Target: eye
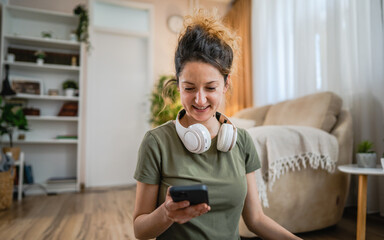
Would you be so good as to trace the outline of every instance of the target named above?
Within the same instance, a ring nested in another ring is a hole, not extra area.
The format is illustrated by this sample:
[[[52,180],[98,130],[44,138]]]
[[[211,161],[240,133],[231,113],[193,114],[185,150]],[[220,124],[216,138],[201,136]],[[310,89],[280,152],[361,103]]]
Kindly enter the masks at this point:
[[[193,88],[184,88],[185,91],[193,91],[195,89]]]
[[[207,87],[207,90],[211,91],[215,91],[216,89],[216,87]]]

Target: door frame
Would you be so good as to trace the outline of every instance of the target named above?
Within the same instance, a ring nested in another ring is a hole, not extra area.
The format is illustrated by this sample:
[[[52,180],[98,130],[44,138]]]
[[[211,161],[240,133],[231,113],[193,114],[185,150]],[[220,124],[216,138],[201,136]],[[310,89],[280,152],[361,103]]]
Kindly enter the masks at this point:
[[[88,28],[89,34],[89,38],[91,41],[96,32],[102,32],[110,34],[116,34],[134,37],[147,38],[147,65],[147,82],[149,89],[149,94],[154,86],[153,67],[154,58],[153,54],[154,50],[154,5],[149,3],[142,3],[133,1],[113,0],[89,0],[89,14],[90,24]],[[94,12],[94,6],[96,2],[102,3],[106,3],[139,9],[147,10],[149,14],[149,27],[148,32],[144,34],[126,31],[117,31],[110,29],[93,26]],[[87,60],[88,56],[92,55],[92,47],[89,52],[85,55],[84,63],[85,68],[83,82],[83,89],[81,90],[83,102],[82,103],[84,111],[83,112],[83,117],[81,126],[82,142],[80,146],[82,147],[78,173],[81,188],[88,187],[90,179],[87,175],[90,172],[87,168],[87,158],[88,158],[86,149],[87,143],[87,128],[85,125],[87,121],[87,113],[86,109],[87,103],[87,98],[85,89],[89,83],[88,81],[89,71],[89,61]],[[147,116],[150,116],[150,110],[149,106],[145,106],[143,110]],[[85,50],[82,51],[86,53]]]

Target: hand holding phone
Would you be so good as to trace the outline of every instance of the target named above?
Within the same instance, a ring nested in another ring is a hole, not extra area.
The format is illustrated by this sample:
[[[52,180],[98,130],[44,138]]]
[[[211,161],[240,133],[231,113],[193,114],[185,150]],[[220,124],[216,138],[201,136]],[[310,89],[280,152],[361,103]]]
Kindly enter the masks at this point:
[[[194,205],[202,203],[207,203],[205,204],[209,205],[208,194],[208,190],[206,185],[200,184],[199,185],[179,186],[175,186],[171,187],[169,191],[173,201],[178,202],[186,200],[190,202],[190,205]]]

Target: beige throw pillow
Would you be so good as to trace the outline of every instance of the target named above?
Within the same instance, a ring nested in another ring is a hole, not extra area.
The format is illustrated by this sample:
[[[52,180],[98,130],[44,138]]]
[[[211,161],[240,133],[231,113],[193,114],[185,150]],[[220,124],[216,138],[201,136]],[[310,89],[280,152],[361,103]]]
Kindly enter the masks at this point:
[[[292,100],[288,100],[271,106],[267,114],[263,125],[295,125],[308,126],[318,128],[328,132],[333,128],[337,120],[337,118],[341,110],[342,100],[339,96],[331,92],[323,92],[309,95]]]

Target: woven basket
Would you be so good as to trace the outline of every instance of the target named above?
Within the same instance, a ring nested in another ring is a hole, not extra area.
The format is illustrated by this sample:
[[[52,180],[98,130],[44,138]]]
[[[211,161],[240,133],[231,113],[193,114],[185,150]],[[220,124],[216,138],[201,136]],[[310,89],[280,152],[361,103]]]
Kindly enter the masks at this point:
[[[14,171],[10,170],[5,172],[0,172],[0,210],[2,210],[10,208],[12,204],[13,191]]]

